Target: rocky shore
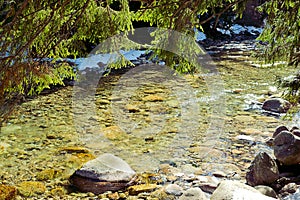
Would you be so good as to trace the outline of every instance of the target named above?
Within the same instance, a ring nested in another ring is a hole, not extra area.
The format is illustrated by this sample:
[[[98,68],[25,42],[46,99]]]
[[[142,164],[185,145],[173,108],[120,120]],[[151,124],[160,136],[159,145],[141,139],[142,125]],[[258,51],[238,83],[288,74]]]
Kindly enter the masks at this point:
[[[243,180],[237,180],[233,174],[229,176],[222,171],[216,171],[210,176],[206,176],[194,174],[186,174],[181,172],[171,164],[162,164],[157,174],[138,174],[123,160],[111,154],[104,154],[86,163],[70,177],[70,183],[78,190],[86,193],[91,192],[101,198],[116,199],[177,199],[182,200],[187,199],[204,200],[208,199],[215,200],[232,200],[239,199],[250,200],[259,199],[263,200],[274,199],[294,199],[300,195],[299,191],[300,183],[300,174],[299,170],[300,164],[300,150],[299,146],[300,138],[300,132],[298,127],[293,127],[289,130],[286,126],[278,126],[275,130],[271,138],[265,142],[274,149],[274,155],[270,155],[265,152],[258,153],[252,162],[246,174],[246,184]]]
[[[262,152],[257,155],[252,163],[246,176],[247,183],[252,186],[263,185],[271,187],[277,194],[278,198],[283,198],[291,194],[295,194],[292,196],[300,196],[299,192],[300,182],[300,174],[299,170],[300,164],[300,145],[299,128],[294,126],[290,130],[285,126],[278,126],[275,130],[271,138],[266,141],[267,144],[272,147],[273,151],[272,155],[267,154],[269,153]],[[295,199],[295,197],[289,197]]]
[[[265,143],[273,148],[274,154],[270,155],[265,152],[258,153],[252,162],[246,174],[246,184],[241,180],[235,180],[234,176],[230,177],[221,171],[214,172],[213,176],[193,175],[187,176],[186,174],[178,172],[175,168],[167,164],[161,166],[161,174],[151,174],[146,178],[149,180],[141,180],[131,168],[122,160],[112,155],[108,154],[103,155],[92,161],[90,161],[80,169],[73,174],[82,178],[76,180],[72,177],[73,183],[80,191],[91,192],[98,194],[107,192],[104,189],[115,192],[121,189],[127,191],[129,195],[145,195],[149,199],[194,199],[203,200],[207,199],[216,200],[227,200],[242,199],[246,200],[257,199],[295,199],[300,196],[300,174],[299,170],[300,166],[300,129],[294,126],[290,129],[281,125],[276,128],[271,138],[267,139]],[[187,187],[177,180],[181,180],[188,183],[193,183]],[[104,187],[98,188],[99,183],[104,183],[104,185],[109,185],[108,188]],[[86,184],[84,180],[92,180],[93,185]],[[113,184],[118,183],[118,188]],[[164,183],[163,187],[160,183]]]

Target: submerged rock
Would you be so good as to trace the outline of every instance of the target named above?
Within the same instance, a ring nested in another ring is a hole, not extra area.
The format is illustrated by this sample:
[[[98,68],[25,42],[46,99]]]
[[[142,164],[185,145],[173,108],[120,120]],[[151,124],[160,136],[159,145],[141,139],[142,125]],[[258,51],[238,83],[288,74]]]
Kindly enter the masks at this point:
[[[137,185],[131,186],[128,188],[130,196],[131,195],[138,195],[139,193],[150,192],[155,191],[153,190],[157,189],[158,186],[155,184],[140,184],[142,185]]]
[[[1,184],[0,187],[0,199],[2,200],[6,200],[15,199],[15,198],[17,194],[17,189],[15,187]]]
[[[278,167],[274,159],[271,158],[268,154],[264,152],[260,152],[255,158],[251,164],[249,168],[249,170],[246,175],[246,179],[247,183],[248,184],[252,186],[261,185],[267,185],[271,184],[279,178],[279,172]]]
[[[82,192],[92,192],[98,194],[108,191],[114,191],[121,190],[131,185],[132,185],[136,172],[122,159],[111,154],[103,154],[95,159],[88,162],[80,169],[75,172],[70,178],[71,183]]]
[[[31,197],[40,195],[44,194],[46,190],[46,185],[45,187],[44,183],[35,181],[23,181],[25,182],[21,182],[18,186],[18,193],[22,195],[23,196],[27,197]]]

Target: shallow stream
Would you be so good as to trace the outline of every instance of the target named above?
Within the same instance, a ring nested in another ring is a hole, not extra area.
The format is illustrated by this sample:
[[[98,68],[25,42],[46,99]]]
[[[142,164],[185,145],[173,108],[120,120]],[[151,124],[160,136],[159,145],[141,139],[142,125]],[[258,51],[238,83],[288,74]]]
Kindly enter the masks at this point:
[[[235,49],[224,50],[213,56],[218,73],[200,73],[193,76],[189,75],[179,76],[168,70],[154,68],[148,69],[141,67],[116,72],[101,78],[93,96],[86,95],[88,87],[69,86],[47,94],[41,95],[18,106],[7,122],[1,129],[0,138],[0,183],[12,185],[17,185],[24,181],[44,181],[47,191],[52,193],[57,189],[67,184],[66,179],[83,163],[102,153],[111,153],[121,157],[133,167],[137,172],[156,171],[161,163],[167,163],[178,168],[184,173],[194,173],[208,175],[215,171],[222,171],[226,174],[238,171],[239,177],[244,177],[245,171],[256,154],[260,151],[272,152],[264,143],[265,139],[270,136],[277,125],[291,123],[275,117],[263,115],[260,110],[248,110],[252,102],[261,102],[272,95],[280,95],[274,84],[275,77],[290,74],[294,69],[283,68],[279,65],[275,67],[256,67],[251,65],[252,61],[247,52]],[[215,80],[214,84],[210,81]]]

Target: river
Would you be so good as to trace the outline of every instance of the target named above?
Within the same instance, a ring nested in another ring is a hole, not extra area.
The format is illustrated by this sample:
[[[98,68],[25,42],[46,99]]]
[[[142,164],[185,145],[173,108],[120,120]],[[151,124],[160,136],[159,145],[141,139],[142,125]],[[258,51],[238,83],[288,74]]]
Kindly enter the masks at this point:
[[[41,181],[45,184],[46,190],[42,192],[44,196],[51,195],[55,197],[57,191],[67,184],[68,177],[85,162],[103,153],[112,153],[122,158],[127,162],[138,172],[155,172],[163,162],[171,164],[184,173],[194,173],[208,175],[218,170],[228,174],[238,172],[238,177],[243,178],[248,167],[256,154],[260,151],[272,152],[264,143],[265,139],[271,135],[277,125],[290,124],[277,117],[264,115],[260,109],[249,109],[256,102],[261,102],[271,96],[281,94],[274,84],[275,76],[286,76],[295,70],[278,65],[274,67],[255,66],[249,52],[244,50],[235,43],[221,48],[210,49],[210,51],[223,50],[212,55],[217,72],[213,73],[204,72],[193,75],[178,75],[164,68],[151,67],[146,68],[142,66],[125,70],[120,70],[109,75],[101,78],[93,96],[86,95],[88,88],[80,88],[81,85],[69,86],[33,98],[18,106],[1,129],[0,140],[0,175],[2,184],[17,185],[25,181]],[[68,198],[67,192],[62,192],[63,197]],[[83,94],[85,98],[76,98]]]

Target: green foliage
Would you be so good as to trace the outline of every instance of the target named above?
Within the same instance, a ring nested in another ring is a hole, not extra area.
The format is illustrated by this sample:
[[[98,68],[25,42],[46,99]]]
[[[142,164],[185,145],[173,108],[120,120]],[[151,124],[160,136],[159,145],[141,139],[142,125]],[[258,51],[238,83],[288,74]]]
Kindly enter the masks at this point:
[[[285,89],[283,95],[286,99],[288,99],[291,103],[295,105],[298,103],[300,94],[300,72],[296,73],[298,74],[293,75],[283,78],[277,78],[277,82],[279,86]]]
[[[267,24],[263,32],[258,39],[268,44],[263,47],[263,51],[262,55],[266,62],[284,61],[288,61],[289,65],[294,65],[296,66],[300,64],[300,1],[287,0],[273,1],[268,1],[260,7],[260,10],[266,12],[268,15],[267,20]]]
[[[18,96],[23,95],[32,95],[40,92],[51,85],[63,84],[63,78],[73,78],[75,74],[71,66],[64,63],[57,64],[56,62],[46,61],[44,60],[50,58],[54,60],[69,57],[85,56],[88,52],[89,45],[96,44],[105,39],[118,33],[132,29],[132,14],[129,9],[128,1],[124,0],[114,1],[68,0],[63,1],[43,0],[24,0],[6,1],[2,0],[0,3],[0,42],[1,46],[0,53],[0,106],[6,105],[7,101],[13,98],[20,99]],[[117,10],[111,8],[112,3],[117,3]],[[4,117],[1,107],[0,119]]]
[[[207,19],[218,18],[226,11],[231,8],[238,14],[242,13],[247,0],[225,0],[197,1],[181,0],[183,1],[173,0],[169,0],[155,1],[155,0],[150,3],[143,3],[140,9],[135,14],[135,20],[140,21],[149,22],[151,26],[156,26],[158,27],[176,31],[194,38],[194,33],[193,29],[196,27],[202,29],[201,25],[209,20],[206,19],[200,20],[199,16],[211,13],[213,14]],[[154,33],[154,38],[153,44],[157,47],[161,47],[158,49],[153,49],[156,56],[165,61],[167,65],[182,73],[194,72],[196,69],[195,62],[189,62],[180,54],[184,54],[194,58],[199,52],[183,38],[180,36],[174,36],[170,33],[171,35],[163,40],[160,37],[161,33]],[[177,55],[165,50],[167,46],[173,46],[172,48],[182,50]]]
[[[2,5],[3,11],[11,9],[6,16],[2,18],[1,45],[2,43],[1,55],[10,55],[1,60],[5,67],[11,67],[10,63],[23,62],[30,62],[29,59],[46,58],[65,58],[71,56],[83,56],[87,54],[87,43],[97,44],[102,40],[126,30],[132,29],[131,20],[131,14],[129,10],[128,1],[120,0],[120,10],[116,11],[110,8],[109,4],[114,2],[104,2],[77,0],[57,1],[41,1],[25,0],[27,1],[12,2],[5,1]]]
[[[262,46],[263,50],[260,55],[267,62],[273,63],[277,61],[287,61],[288,65],[300,66],[300,1],[287,0],[283,0],[275,1],[269,0],[258,9],[265,12],[268,14],[267,20],[267,24],[263,32],[258,39],[262,41],[268,45]],[[298,72],[296,75],[281,79],[278,80],[279,85],[285,89],[284,97],[294,104],[298,103],[300,99],[300,75]]]
[[[101,1],[87,0],[16,0],[12,1],[6,0],[0,0],[0,42],[1,46],[0,53],[0,105],[4,104],[7,100],[20,94],[32,95],[40,92],[51,85],[62,84],[63,78],[71,78],[75,76],[71,66],[64,64],[57,64],[53,62],[46,62],[45,58],[56,60],[60,58],[86,56],[91,46],[95,46],[110,37],[123,32],[125,36],[133,28],[132,21],[148,22],[152,25],[161,28],[171,29],[187,35],[194,35],[193,28],[198,28],[209,19],[218,18],[226,10],[234,8],[237,14],[241,13],[246,0],[214,0],[206,1],[198,0],[194,1],[188,0],[137,0],[141,5],[137,11],[130,11],[130,0],[105,0]],[[191,72],[195,70],[194,62],[187,62],[186,58],[175,55],[165,50],[155,50],[155,53],[173,68],[181,72]],[[196,53],[193,48],[188,48],[183,43],[178,45],[176,41],[169,41],[164,45],[176,44],[175,48],[181,48],[184,55],[195,57]],[[131,64],[121,56],[117,63],[111,63],[108,67],[119,68]],[[199,16],[212,13],[208,18],[201,22]],[[129,42],[121,49],[128,49],[134,45]],[[154,42],[161,41],[157,33]],[[110,44],[108,50],[119,44]]]

